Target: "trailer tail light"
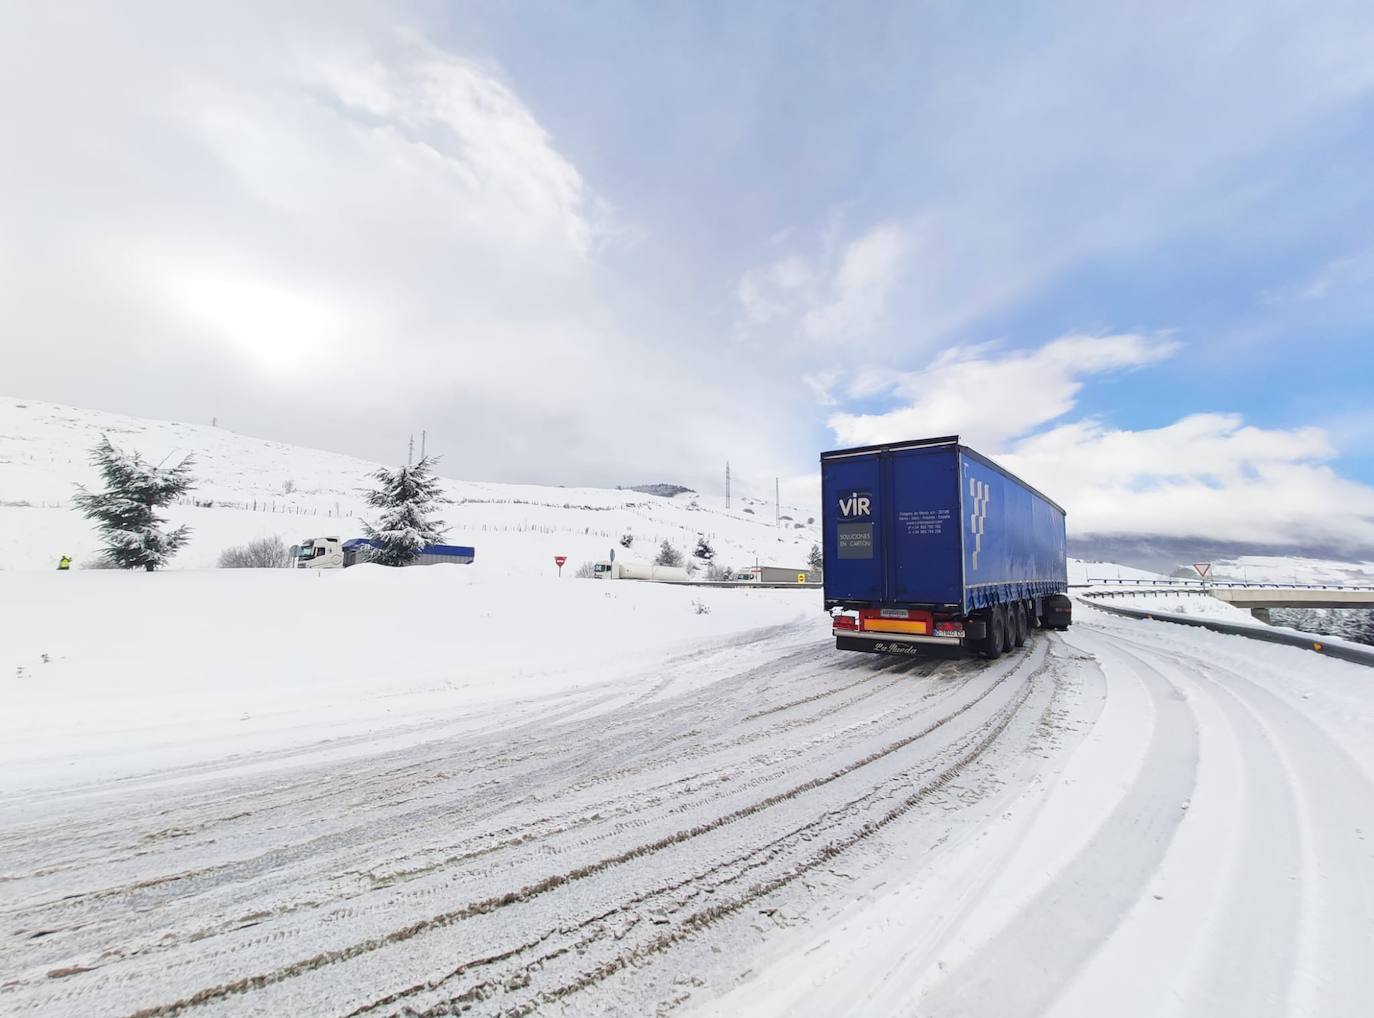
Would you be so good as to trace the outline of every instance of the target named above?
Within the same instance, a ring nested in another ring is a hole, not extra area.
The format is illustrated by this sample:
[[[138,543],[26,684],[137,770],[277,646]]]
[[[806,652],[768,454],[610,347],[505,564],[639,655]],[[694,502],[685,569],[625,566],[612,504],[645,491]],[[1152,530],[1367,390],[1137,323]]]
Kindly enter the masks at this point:
[[[837,630],[842,629],[856,631],[858,630],[858,621],[854,616],[848,615],[838,615],[833,618],[833,628]]]

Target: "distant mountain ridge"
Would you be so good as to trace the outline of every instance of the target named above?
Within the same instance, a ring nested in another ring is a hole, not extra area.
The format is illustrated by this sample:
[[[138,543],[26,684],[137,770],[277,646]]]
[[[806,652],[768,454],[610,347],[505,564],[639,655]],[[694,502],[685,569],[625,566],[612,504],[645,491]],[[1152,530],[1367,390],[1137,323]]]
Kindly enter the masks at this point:
[[[680,494],[689,493],[695,493],[695,490],[684,486],[668,483],[658,483],[632,486],[627,489],[634,492],[670,498]]]

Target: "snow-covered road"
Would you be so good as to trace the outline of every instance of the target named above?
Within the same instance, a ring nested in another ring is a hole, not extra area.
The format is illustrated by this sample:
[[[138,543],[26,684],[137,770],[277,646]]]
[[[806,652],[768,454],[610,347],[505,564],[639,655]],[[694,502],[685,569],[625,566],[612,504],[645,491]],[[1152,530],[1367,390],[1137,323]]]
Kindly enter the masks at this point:
[[[1002,660],[917,662],[838,654],[812,622],[789,623],[705,641],[633,676],[471,709],[392,744],[362,732],[318,751],[274,748],[244,766],[202,761],[56,791],[41,788],[0,797],[0,1012],[31,1015],[588,1013],[861,1014],[1368,1015],[1374,1003],[1374,673],[1286,648],[1082,611],[1069,635],[1037,633],[1028,647]]]

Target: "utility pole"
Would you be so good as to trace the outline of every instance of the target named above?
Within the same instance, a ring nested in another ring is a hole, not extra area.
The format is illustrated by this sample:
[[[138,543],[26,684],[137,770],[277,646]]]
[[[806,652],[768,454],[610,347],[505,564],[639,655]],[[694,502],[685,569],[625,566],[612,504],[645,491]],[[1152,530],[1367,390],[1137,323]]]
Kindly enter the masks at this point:
[[[779,479],[775,476],[775,526],[780,530],[780,484]]]
[[[730,467],[728,459],[725,466],[725,507],[728,511],[731,507],[730,472]]]
[[[414,444],[413,437],[413,433],[409,436],[407,466],[411,465],[413,462],[413,448]]]
[[[426,456],[427,431],[422,429],[421,457],[422,461]]]

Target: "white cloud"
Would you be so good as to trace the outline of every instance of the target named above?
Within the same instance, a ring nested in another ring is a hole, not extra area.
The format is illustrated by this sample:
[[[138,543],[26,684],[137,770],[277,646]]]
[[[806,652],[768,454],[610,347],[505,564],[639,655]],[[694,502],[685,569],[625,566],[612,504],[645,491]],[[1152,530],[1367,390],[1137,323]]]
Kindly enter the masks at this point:
[[[812,281],[812,271],[800,257],[794,254],[784,257],[764,267],[747,272],[738,283],[736,293],[746,321],[752,325],[761,325],[790,313],[795,302],[800,299],[797,291]]]
[[[850,375],[845,390],[850,399],[887,392],[912,402],[891,412],[865,415],[834,414],[829,421],[841,446],[956,433],[1060,502],[1068,510],[1070,534],[1077,537],[1154,536],[1286,546],[1344,546],[1356,551],[1374,549],[1374,489],[1342,478],[1328,464],[1337,454],[1326,431],[1318,427],[1270,429],[1248,425],[1239,414],[1195,413],[1163,427],[1128,431],[1091,419],[1052,424],[1073,410],[1086,380],[1102,373],[1148,365],[1174,353],[1179,345],[1167,338],[1126,334],[1109,336],[1068,335],[1034,350],[1002,353],[986,348],[951,351],[925,371],[887,375],[872,369]]]
[[[219,10],[210,33],[197,12],[172,3],[138,18],[93,4],[74,34],[70,15],[34,5],[0,39],[0,77],[12,85],[0,100],[7,127],[7,158],[0,160],[0,264],[11,270],[1,299],[5,361],[21,365],[10,384],[25,394],[167,418],[236,420],[263,435],[382,459],[402,447],[396,436],[424,427],[454,474],[495,479],[614,483],[714,478],[725,457],[776,464],[794,441],[774,392],[804,390],[776,372],[761,378],[702,354],[679,315],[643,313],[635,287],[612,267],[606,250],[629,230],[605,220],[610,203],[588,181],[498,66],[442,48],[423,33],[423,10],[359,3],[300,8],[251,2]],[[782,258],[769,273],[770,284],[785,293],[806,281],[801,260]],[[720,382],[722,369],[747,382],[750,400]]]
[[[1066,424],[1020,442],[998,460],[1052,496],[1068,509],[1070,533],[1080,536],[1146,535],[1283,546],[1346,546],[1353,550],[1374,548],[1374,489],[1340,477],[1327,463],[1336,453],[1322,428],[1267,429],[1246,425],[1238,414],[1196,414],[1161,428],[1134,431],[1111,428],[1095,420]]]
[[[812,393],[817,403],[823,406],[835,405],[838,401],[833,391],[840,379],[842,374],[839,369],[832,368],[818,370],[801,376],[801,380]]]
[[[1334,295],[1357,289],[1366,291],[1374,281],[1374,247],[1358,253],[1331,259],[1310,275],[1287,286],[1265,292],[1262,296],[1267,303],[1276,304],[1297,302],[1322,301]]]
[[[806,333],[813,338],[858,338],[870,334],[881,319],[886,308],[889,292],[896,280],[907,249],[907,241],[903,230],[894,223],[882,223],[847,245],[825,302],[807,312],[802,321]]]
[[[228,341],[271,372],[296,370],[347,339],[361,323],[345,315],[338,306],[258,280],[229,278],[200,274],[189,274],[182,277],[170,276],[163,282],[167,295],[187,316],[188,331]]]
[[[1121,334],[1108,336],[1069,335],[1053,341],[1038,349],[998,355],[988,348],[955,348],[938,357],[926,370],[889,372],[874,368],[859,369],[850,377],[847,392],[851,398],[869,398],[885,392],[908,403],[893,410],[869,414],[836,413],[827,421],[841,445],[859,445],[934,435],[960,434],[977,446],[996,452],[1008,440],[1070,412],[1087,376],[1152,364],[1173,354],[1179,346],[1167,337]]]
[[[883,222],[849,241],[826,269],[814,268],[795,252],[742,275],[735,292],[743,315],[743,328],[762,326],[779,321],[815,340],[869,336],[882,320],[891,291],[899,277],[908,246],[907,234],[897,223]]]

